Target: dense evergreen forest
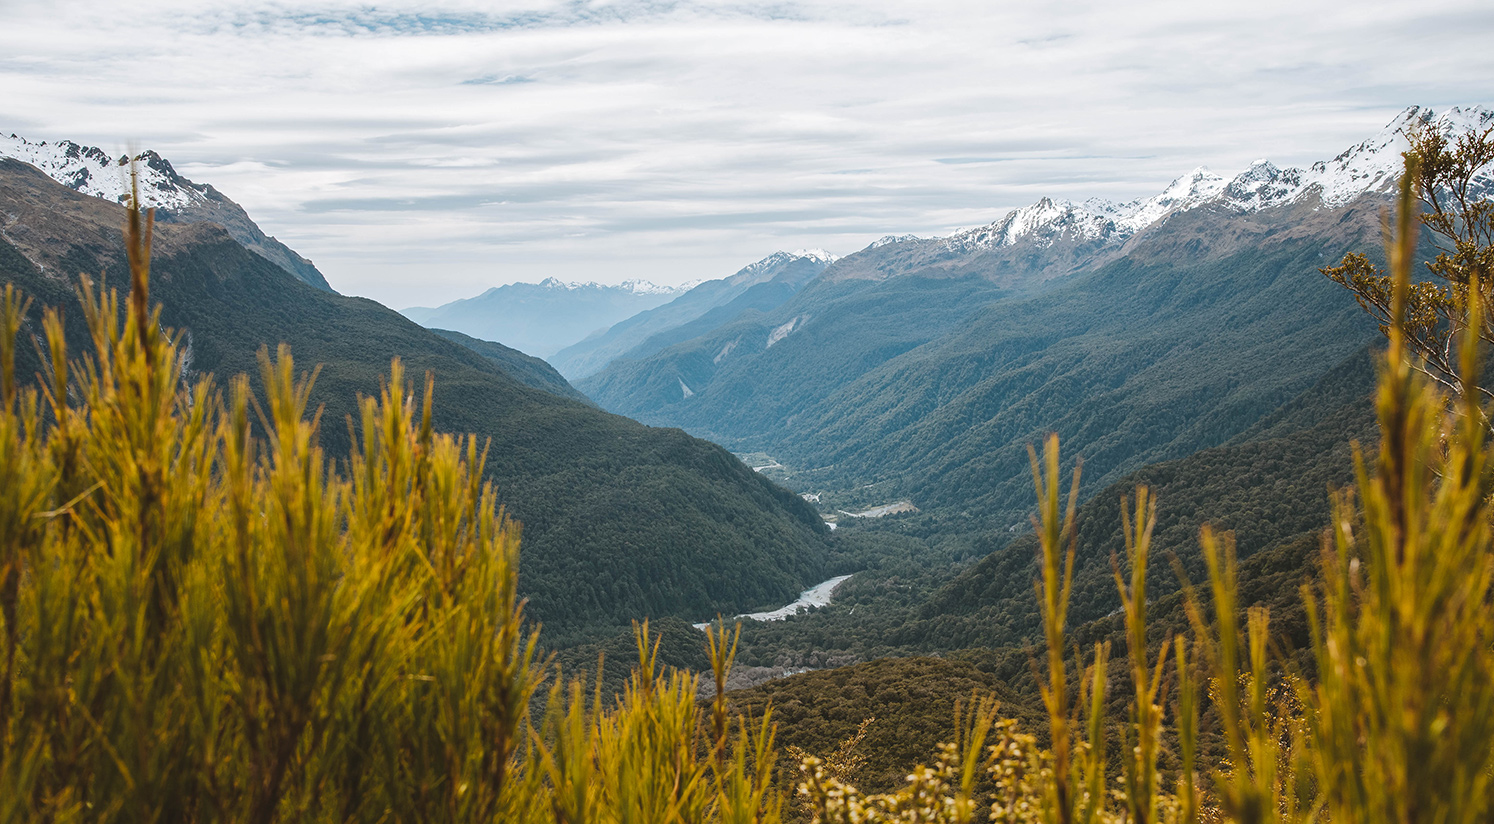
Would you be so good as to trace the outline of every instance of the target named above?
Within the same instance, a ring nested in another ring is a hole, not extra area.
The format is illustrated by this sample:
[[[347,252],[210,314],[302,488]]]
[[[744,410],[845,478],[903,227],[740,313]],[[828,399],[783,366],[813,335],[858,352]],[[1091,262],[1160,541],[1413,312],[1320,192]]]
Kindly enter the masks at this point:
[[[636,617],[677,615],[694,620],[784,603],[821,576],[830,541],[818,515],[797,496],[754,474],[723,449],[675,430],[646,427],[512,377],[509,365],[430,332],[372,301],[340,296],[306,286],[208,223],[157,227],[153,297],[162,304],[162,323],[182,331],[191,374],[258,375],[257,350],[287,342],[305,367],[319,366],[313,401],[321,406],[319,440],[331,455],[346,455],[355,434],[347,423],[359,395],[376,396],[392,358],[400,357],[413,381],[429,370],[436,379],[436,425],[444,431],[473,432],[491,440],[486,467],[508,512],[524,524],[527,552],[521,588],[531,599],[530,614],[550,627],[550,638],[626,626]],[[37,337],[41,309],[54,306],[65,314],[70,343],[81,348],[87,339],[75,289],[80,272],[117,288],[129,272],[118,237],[123,208],[74,192],[22,163],[0,159],[0,204],[17,218],[0,244],[0,276],[35,299],[24,332]],[[18,369],[24,380],[43,372],[33,346],[22,346]]]

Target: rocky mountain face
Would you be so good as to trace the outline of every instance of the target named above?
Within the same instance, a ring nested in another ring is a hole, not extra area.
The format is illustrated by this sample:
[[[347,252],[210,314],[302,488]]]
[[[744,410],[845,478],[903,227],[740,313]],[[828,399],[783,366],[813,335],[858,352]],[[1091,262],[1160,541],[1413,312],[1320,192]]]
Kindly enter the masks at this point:
[[[560,350],[592,334],[598,334],[619,321],[664,304],[682,294],[687,288],[662,287],[643,280],[626,281],[618,285],[565,282],[549,277],[538,284],[518,283],[491,288],[479,295],[434,307],[412,307],[400,311],[408,318],[428,328],[449,329],[482,340],[497,342],[537,357],[548,358]]]
[[[165,158],[150,150],[138,155],[142,203],[156,209],[157,222],[169,224],[208,222],[222,226],[235,241],[307,284],[324,291],[332,291],[325,278],[311,262],[261,230],[242,208],[210,185],[198,184],[180,175]],[[129,199],[128,157],[113,158],[97,147],[84,146],[71,141],[33,142],[13,134],[0,137],[0,158],[11,158],[32,165],[70,189],[118,204]]]
[[[742,269],[730,277],[702,282],[663,306],[641,312],[560,351],[550,358],[560,372],[572,379],[583,378],[596,373],[618,358],[640,359],[675,343],[707,333],[750,309],[761,312],[770,311],[785,302],[836,260],[836,256],[822,250],[801,250],[793,252],[777,252]]]

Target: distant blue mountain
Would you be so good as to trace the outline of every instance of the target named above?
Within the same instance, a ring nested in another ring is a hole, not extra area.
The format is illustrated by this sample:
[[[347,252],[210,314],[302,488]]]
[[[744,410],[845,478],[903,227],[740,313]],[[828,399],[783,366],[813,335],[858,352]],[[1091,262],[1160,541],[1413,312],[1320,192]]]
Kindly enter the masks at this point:
[[[472,298],[460,299],[435,308],[411,307],[400,313],[427,328],[454,330],[477,339],[499,343],[537,357],[547,358],[565,347],[633,315],[669,302],[686,291],[682,288],[663,287],[644,281],[627,281],[614,287],[593,283],[566,283],[552,277],[538,284],[518,283],[492,288]]]
[[[732,320],[748,309],[767,312],[784,303],[838,258],[822,250],[802,250],[794,252],[777,252],[746,267],[729,277],[703,282],[663,306],[644,311],[614,325],[605,331],[567,347],[548,359],[570,381],[596,374],[617,358],[639,359],[646,357],[670,345],[707,333]]]

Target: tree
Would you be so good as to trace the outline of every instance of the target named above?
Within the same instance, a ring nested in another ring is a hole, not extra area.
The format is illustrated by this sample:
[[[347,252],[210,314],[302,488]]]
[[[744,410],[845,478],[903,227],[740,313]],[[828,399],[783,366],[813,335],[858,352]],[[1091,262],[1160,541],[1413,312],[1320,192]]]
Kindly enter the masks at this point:
[[[1411,282],[1407,298],[1405,328],[1407,345],[1422,372],[1455,397],[1473,390],[1483,402],[1494,398],[1489,388],[1466,386],[1460,376],[1455,344],[1470,316],[1470,301],[1479,301],[1478,339],[1494,344],[1494,314],[1486,310],[1494,293],[1494,179],[1489,166],[1494,163],[1494,126],[1469,130],[1455,136],[1433,124],[1423,124],[1408,132],[1409,149],[1404,153],[1405,170],[1421,208],[1416,222],[1431,231],[1438,254],[1425,265],[1432,279]],[[1377,320],[1384,335],[1392,322],[1392,278],[1361,253],[1348,253],[1339,265],[1319,270],[1354,294],[1360,306]],[[1391,247],[1386,256],[1392,258],[1397,252]]]

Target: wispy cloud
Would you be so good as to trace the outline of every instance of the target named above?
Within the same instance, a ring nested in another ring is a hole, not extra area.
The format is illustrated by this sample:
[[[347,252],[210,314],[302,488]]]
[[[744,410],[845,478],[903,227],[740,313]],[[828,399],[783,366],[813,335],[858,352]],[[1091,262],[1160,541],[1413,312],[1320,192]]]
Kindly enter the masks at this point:
[[[399,306],[458,298],[510,280],[650,278],[665,282],[720,276],[777,248],[821,247],[847,253],[886,233],[933,234],[988,221],[1042,196],[1129,198],[1155,192],[1174,176],[1201,164],[1229,172],[1265,155],[1282,164],[1319,160],[1372,133],[1408,104],[1489,103],[1487,78],[1494,75],[1494,12],[1479,0],[1183,3],[1170,1],[994,3],[958,0],[775,3],[641,0],[457,0],[298,4],[252,0],[142,0],[127,11],[101,0],[0,1],[0,129],[42,139],[71,138],[115,150],[136,139],[245,205],[265,228],[317,262],[337,288]]]

